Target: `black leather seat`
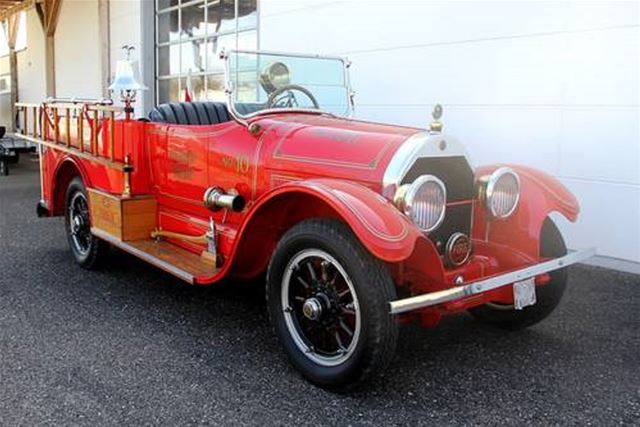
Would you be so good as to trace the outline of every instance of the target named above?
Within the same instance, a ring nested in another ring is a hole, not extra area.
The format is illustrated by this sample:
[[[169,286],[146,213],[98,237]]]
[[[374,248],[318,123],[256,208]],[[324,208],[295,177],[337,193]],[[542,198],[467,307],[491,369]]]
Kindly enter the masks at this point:
[[[158,105],[149,114],[150,121],[160,123],[188,125],[213,125],[222,123],[232,120],[225,103],[219,102],[175,102]],[[253,103],[236,103],[235,106],[239,114],[244,115],[250,114],[257,111],[263,107],[263,104]]]
[[[149,119],[153,122],[188,125],[213,125],[229,121],[231,118],[224,103],[220,102],[174,102],[172,103],[162,104],[154,108],[149,114]]]

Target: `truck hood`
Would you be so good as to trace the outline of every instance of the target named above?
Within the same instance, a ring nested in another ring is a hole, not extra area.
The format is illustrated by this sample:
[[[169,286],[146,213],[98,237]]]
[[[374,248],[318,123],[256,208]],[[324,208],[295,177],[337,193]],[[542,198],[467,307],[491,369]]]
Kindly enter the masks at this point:
[[[262,130],[259,137],[261,164],[271,172],[273,185],[280,178],[284,181],[314,177],[334,178],[357,181],[375,190],[379,190],[386,167],[397,150],[410,136],[422,131],[421,129],[388,125],[309,114],[293,114],[289,113],[259,117],[251,122],[260,125]]]

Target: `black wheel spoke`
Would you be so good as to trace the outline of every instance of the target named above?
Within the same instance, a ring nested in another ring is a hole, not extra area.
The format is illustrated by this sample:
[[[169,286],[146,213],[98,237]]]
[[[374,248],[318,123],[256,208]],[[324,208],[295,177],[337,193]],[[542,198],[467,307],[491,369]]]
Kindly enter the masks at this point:
[[[350,295],[350,291],[348,288],[338,293],[338,296],[340,299],[344,297],[345,296]]]
[[[308,290],[310,289],[310,285],[301,277],[300,276],[296,276],[296,278],[300,284],[302,284],[305,289]]]
[[[349,326],[345,323],[343,319],[339,319],[339,324],[342,330],[346,332],[348,335],[352,337],[354,334],[354,333]]]
[[[306,265],[309,271],[311,277],[314,282],[318,281],[317,280],[317,278],[316,273],[313,267],[311,262],[308,262]]]
[[[357,341],[356,332],[359,328],[360,320],[357,308],[357,301],[353,292],[353,286],[344,270],[333,257],[319,250],[307,250],[308,256],[304,251],[292,260],[286,276],[286,286],[282,289],[287,298],[282,300],[287,308],[284,314],[292,320],[287,324],[292,335],[297,336],[300,348],[312,359],[334,364],[353,353]]]
[[[334,336],[338,346],[339,351],[344,352],[347,350],[342,341],[339,331],[336,330],[334,333]]]

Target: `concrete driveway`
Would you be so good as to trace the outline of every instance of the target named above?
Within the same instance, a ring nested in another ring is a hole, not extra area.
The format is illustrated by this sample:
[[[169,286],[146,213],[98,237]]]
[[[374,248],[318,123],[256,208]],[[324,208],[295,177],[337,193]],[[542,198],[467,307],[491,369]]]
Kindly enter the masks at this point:
[[[397,356],[387,372],[360,391],[346,395],[333,394],[308,384],[288,365],[267,323],[261,284],[228,283],[210,288],[193,288],[123,253],[113,254],[110,271],[86,272],[72,263],[60,219],[36,219],[35,206],[39,196],[37,165],[25,157],[10,177],[0,177],[0,425],[192,424],[291,425],[540,424],[640,424],[640,277],[592,267],[573,266],[568,292],[557,311],[546,321],[524,332],[506,333],[482,326],[465,314],[449,318],[437,330],[403,327]]]

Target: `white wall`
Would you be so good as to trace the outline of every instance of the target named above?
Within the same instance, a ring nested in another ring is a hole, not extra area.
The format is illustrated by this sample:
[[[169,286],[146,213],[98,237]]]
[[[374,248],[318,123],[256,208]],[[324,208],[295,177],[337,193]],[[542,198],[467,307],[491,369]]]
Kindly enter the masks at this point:
[[[45,43],[43,31],[37,14],[34,9],[30,9],[26,14],[27,36],[27,49],[17,54],[18,72],[18,76],[19,80],[18,85],[19,93],[18,95],[21,102],[37,103],[42,101],[45,97],[46,93],[45,54]]]
[[[18,51],[17,56],[18,76],[19,80],[18,87],[18,92],[19,100],[23,102],[40,102],[43,98],[45,94],[44,53],[44,41],[41,26],[37,15],[34,8],[26,12],[27,40],[28,45],[27,49]],[[10,94],[4,94],[0,96],[0,125],[9,126],[11,119]],[[9,60],[8,56],[0,57],[0,74],[9,73]]]
[[[599,254],[640,262],[640,146],[639,103],[640,14],[637,2],[521,2],[383,1],[260,0],[260,49],[270,50],[341,54],[353,60],[352,79],[357,95],[356,117],[426,127],[432,105],[439,102],[445,106],[445,131],[456,135],[466,144],[475,164],[510,162],[531,165],[555,175],[578,196],[583,210],[578,224],[560,223],[571,247],[597,246]]]
[[[132,54],[133,58],[140,61],[143,50],[142,43],[141,12],[142,1],[150,1],[148,0],[135,1],[127,0],[110,0],[109,4],[110,24],[110,68],[111,80],[113,79],[116,68],[116,64],[118,60],[123,59],[123,54],[122,47],[125,45],[133,46],[136,51]],[[135,105],[136,109],[136,115],[141,116],[145,116],[144,98],[149,95],[144,92],[139,94]],[[121,104],[117,94],[112,97],[117,104]],[[153,86],[147,83],[151,91]],[[155,49],[152,44],[151,49]]]
[[[100,98],[102,95],[101,64],[97,0],[63,0],[55,36],[55,64],[56,96],[65,97]]]

